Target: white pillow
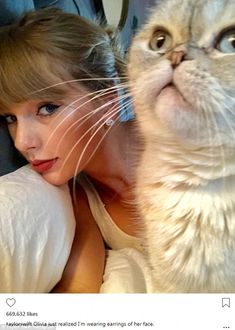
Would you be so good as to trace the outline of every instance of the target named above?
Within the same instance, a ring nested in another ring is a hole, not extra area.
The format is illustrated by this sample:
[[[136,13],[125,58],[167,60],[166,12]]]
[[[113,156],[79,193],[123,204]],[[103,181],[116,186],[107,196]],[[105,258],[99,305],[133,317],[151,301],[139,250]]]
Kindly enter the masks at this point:
[[[71,199],[68,187],[67,185],[56,187],[48,183],[37,173],[27,165],[9,174],[0,177],[0,293],[8,293],[12,292],[23,293],[49,292],[61,278],[65,266],[69,256],[74,236],[75,228],[75,221]]]

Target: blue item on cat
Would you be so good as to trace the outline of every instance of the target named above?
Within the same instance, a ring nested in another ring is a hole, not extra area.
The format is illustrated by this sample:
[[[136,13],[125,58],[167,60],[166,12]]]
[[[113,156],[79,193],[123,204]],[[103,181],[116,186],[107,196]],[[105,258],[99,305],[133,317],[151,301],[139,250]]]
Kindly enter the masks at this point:
[[[135,114],[133,110],[131,98],[130,96],[126,97],[124,97],[125,93],[125,91],[121,90],[123,91],[118,91],[118,96],[119,98],[118,103],[120,110],[119,117],[119,121],[122,122],[126,122],[134,119],[135,118]]]

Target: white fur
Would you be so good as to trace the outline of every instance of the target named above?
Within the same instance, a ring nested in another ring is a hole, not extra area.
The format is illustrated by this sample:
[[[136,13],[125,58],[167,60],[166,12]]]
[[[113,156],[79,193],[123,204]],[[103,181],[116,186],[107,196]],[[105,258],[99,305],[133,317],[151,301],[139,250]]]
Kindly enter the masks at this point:
[[[235,5],[233,0],[181,0],[166,0],[159,3],[147,24],[135,39],[130,52],[129,73],[132,92],[140,131],[144,139],[145,147],[138,169],[137,178],[137,192],[139,208],[142,215],[145,230],[143,235],[155,279],[154,292],[235,292],[235,107],[235,53],[223,53],[217,46],[218,39],[223,30],[235,24]],[[172,39],[172,48],[160,51],[152,50],[149,46],[149,42],[159,28],[167,30]],[[187,51],[184,59],[177,67],[172,67],[172,54],[178,45],[183,45]],[[171,83],[175,88],[165,88]]]

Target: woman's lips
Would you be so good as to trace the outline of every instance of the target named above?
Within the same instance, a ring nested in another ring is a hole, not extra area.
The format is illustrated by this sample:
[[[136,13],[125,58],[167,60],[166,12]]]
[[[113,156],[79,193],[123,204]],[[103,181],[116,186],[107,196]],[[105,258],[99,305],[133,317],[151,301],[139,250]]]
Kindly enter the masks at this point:
[[[39,173],[43,173],[43,172],[47,171],[53,167],[56,162],[58,158],[54,158],[56,159],[46,160],[36,160],[31,162],[32,165],[34,169],[35,170]]]

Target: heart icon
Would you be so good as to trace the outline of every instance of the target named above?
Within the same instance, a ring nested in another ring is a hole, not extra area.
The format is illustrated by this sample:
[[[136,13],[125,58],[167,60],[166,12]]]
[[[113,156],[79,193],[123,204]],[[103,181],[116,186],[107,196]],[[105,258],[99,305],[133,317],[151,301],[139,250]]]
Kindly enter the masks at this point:
[[[10,307],[12,307],[16,302],[17,301],[13,298],[7,298],[6,300],[6,304]]]

